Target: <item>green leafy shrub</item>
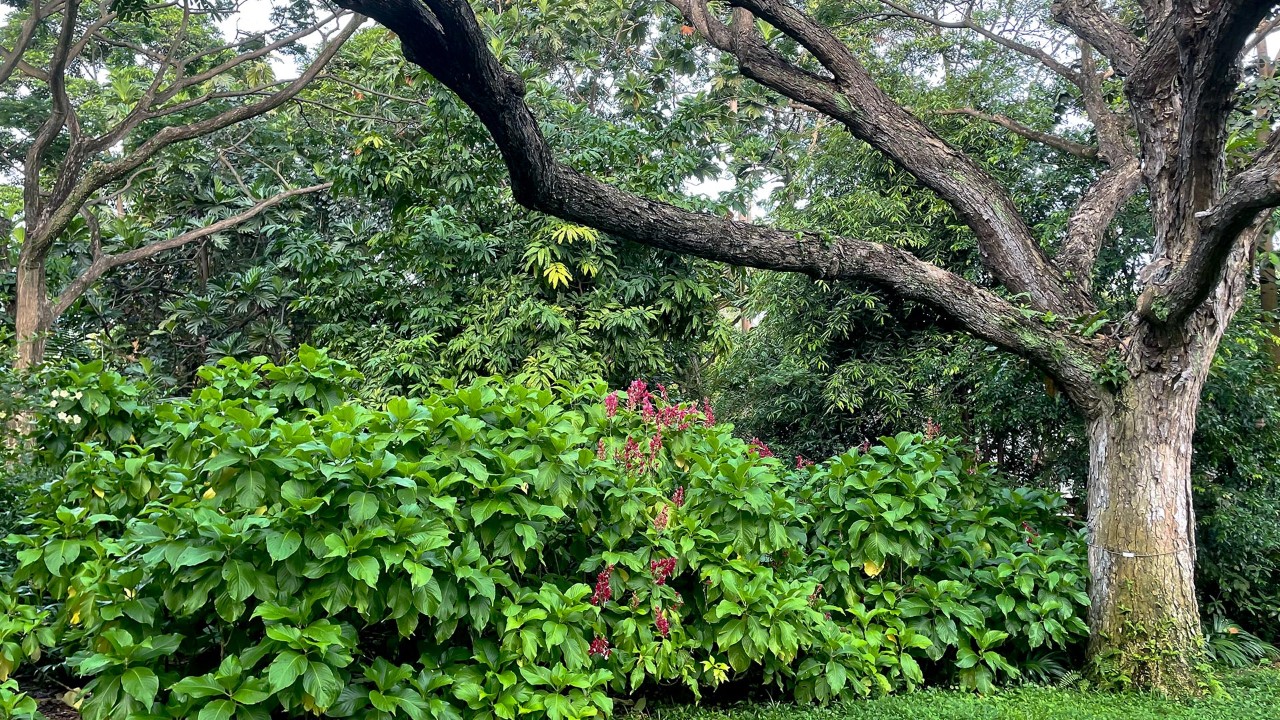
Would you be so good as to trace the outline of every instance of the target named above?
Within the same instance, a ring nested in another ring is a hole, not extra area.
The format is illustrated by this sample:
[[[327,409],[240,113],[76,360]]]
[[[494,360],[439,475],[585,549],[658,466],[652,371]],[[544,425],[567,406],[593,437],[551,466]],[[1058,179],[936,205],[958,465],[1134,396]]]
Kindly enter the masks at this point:
[[[1042,491],[1004,488],[992,469],[961,453],[956,441],[903,433],[863,452],[851,451],[811,469],[800,490],[817,521],[809,537],[811,571],[843,615],[862,623],[873,617],[897,630],[900,642],[912,642],[941,675],[954,666],[962,686],[989,691],[998,675],[1019,676],[1019,662],[1035,657],[1047,675],[1055,663],[1043,657],[1044,651],[1066,648],[1088,633],[1083,617],[1089,602],[1084,590],[1087,571],[1084,536],[1068,528],[1062,499]],[[906,682],[920,683],[920,673],[910,658],[900,667]]]
[[[621,397],[598,384],[555,391],[484,381],[420,399],[392,398],[380,409],[349,401],[353,371],[306,347],[295,364],[225,362],[200,372],[202,384],[191,397],[129,409],[130,434],[83,422],[74,464],[36,495],[27,534],[13,537],[20,565],[9,579],[16,607],[52,607],[32,646],[58,644],[71,672],[87,680],[82,714],[89,720],[143,717],[252,720],[281,714],[369,718],[577,718],[611,713],[614,696],[678,682],[696,694],[735,678],[749,678],[819,700],[887,692],[926,681],[923,665],[948,680],[940,660],[953,651],[963,670],[990,667],[959,678],[980,688],[1025,648],[1066,646],[1079,630],[1080,560],[1070,539],[1051,540],[1055,504],[1040,494],[986,492],[989,470],[973,466],[951,441],[903,435],[865,453],[853,452],[821,465],[795,469],[710,421],[709,408],[671,402],[638,381]],[[1020,523],[1034,521],[1042,538],[1019,538]],[[937,628],[956,617],[954,634]]]

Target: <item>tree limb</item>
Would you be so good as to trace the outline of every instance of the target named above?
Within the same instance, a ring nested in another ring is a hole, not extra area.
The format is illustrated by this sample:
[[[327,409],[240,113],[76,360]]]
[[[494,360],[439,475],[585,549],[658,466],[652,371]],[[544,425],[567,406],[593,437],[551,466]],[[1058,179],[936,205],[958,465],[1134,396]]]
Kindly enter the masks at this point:
[[[1092,308],[1088,297],[1067,282],[1047,260],[1004,188],[970,158],[954,148],[881,90],[850,50],[831,32],[783,0],[738,0],[728,29],[706,11],[701,0],[669,0],[696,24],[707,27],[712,44],[734,57],[744,75],[785,96],[840,121],[851,133],[892,159],[949,203],[975,234],[985,267],[1003,284],[1015,293],[1026,293],[1034,306],[1066,315],[1082,314]],[[756,14],[825,60],[834,80],[798,68],[763,42],[753,22]]]
[[[204,227],[161,241],[113,255],[96,255],[89,266],[64,289],[52,306],[52,319],[59,317],[105,273],[116,267],[146,259],[165,252],[231,229],[257,216],[266,210],[291,198],[332,188],[331,181],[320,184],[286,191],[257,202],[247,210]]]
[[[38,130],[24,160],[24,210],[38,223],[44,211],[41,189],[41,176],[45,152],[66,126],[69,117],[74,111],[67,99],[65,69],[74,35],[80,0],[67,0],[60,31],[52,55],[48,70],[49,86],[53,101],[49,116]],[[41,241],[33,242],[29,236],[22,249],[31,257],[41,256],[48,244]]]
[[[1082,285],[1087,290],[1091,287],[1093,267],[1106,232],[1118,211],[1141,187],[1141,165],[1137,158],[1130,158],[1127,162],[1104,171],[1096,182],[1083,193],[1069,219],[1066,237],[1055,262],[1062,271]]]
[[[937,111],[939,115],[964,115],[998,125],[1018,135],[1083,159],[1096,159],[1100,153],[1097,147],[1077,142],[1049,133],[1042,132],[1020,123],[1002,114],[990,114],[966,107],[967,108],[945,109]]]
[[[48,220],[40,228],[40,236],[51,239],[64,231],[79,210],[98,190],[134,171],[163,149],[175,143],[204,136],[250,118],[257,117],[282,105],[298,94],[318,75],[336,54],[345,41],[353,35],[366,18],[355,15],[329,44],[322,48],[307,70],[281,90],[255,103],[239,106],[205,119],[188,124],[164,127],[136,148],[117,160],[94,167],[66,193],[60,197],[57,206],[50,211]]]
[[[1208,298],[1221,279],[1235,239],[1255,220],[1260,210],[1275,205],[1269,189],[1277,160],[1275,144],[1270,142],[1252,165],[1230,180],[1223,180],[1227,121],[1240,74],[1240,55],[1248,39],[1275,4],[1245,0],[1209,0],[1200,6],[1175,4],[1166,19],[1149,33],[1148,49],[1126,86],[1135,117],[1144,159],[1144,177],[1153,197],[1153,215],[1160,245],[1148,285],[1140,296],[1139,313],[1149,322],[1162,326],[1177,326]]]
[[[789,232],[685,210],[623,191],[558,163],[524,98],[523,81],[503,68],[489,51],[486,39],[469,5],[463,0],[340,0],[340,4],[377,19],[400,37],[406,58],[424,68],[467,103],[492,134],[507,166],[516,200],[525,206],[654,247],[738,265],[802,273],[829,280],[861,279],[882,285],[898,295],[924,302],[947,314],[975,335],[1034,360],[1063,381],[1086,410],[1100,402],[1091,376],[1103,353],[1100,347],[1078,339],[1062,338],[1000,297],[903,250],[853,238],[824,239],[813,234]],[[695,21],[709,26],[712,35],[739,34],[750,15],[739,11],[732,27],[710,25],[710,19],[693,14]]]
[[[1102,54],[1121,75],[1127,75],[1133,71],[1143,53],[1143,44],[1130,29],[1116,21],[1112,14],[1102,8],[1096,0],[1055,0],[1051,9],[1054,19],[1073,30]]]

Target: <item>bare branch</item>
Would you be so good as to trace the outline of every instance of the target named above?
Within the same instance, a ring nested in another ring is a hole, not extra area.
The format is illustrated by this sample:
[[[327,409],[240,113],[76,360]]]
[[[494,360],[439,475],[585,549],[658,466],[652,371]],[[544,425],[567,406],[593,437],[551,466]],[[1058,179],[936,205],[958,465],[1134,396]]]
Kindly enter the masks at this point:
[[[33,225],[40,224],[44,214],[43,199],[41,189],[41,174],[45,152],[61,132],[73,110],[67,98],[65,68],[74,35],[80,0],[68,0],[64,13],[61,28],[48,69],[49,84],[53,102],[49,116],[39,129],[26,155],[24,162],[24,206]],[[29,235],[23,249],[33,257],[41,256],[53,238],[36,236]]]
[[[1002,114],[988,114],[972,108],[956,108],[936,111],[942,115],[964,115],[999,125],[1016,134],[1031,140],[1083,159],[1095,159],[1100,155],[1097,147],[1073,141],[1053,134],[1039,131],[1020,123]]]
[[[88,290],[103,274],[116,267],[142,260],[234,228],[257,216],[266,210],[291,198],[328,189],[333,183],[326,182],[312,186],[290,190],[259,201],[247,210],[214,223],[165,240],[152,243],[120,254],[96,256],[88,267],[64,289],[52,306],[52,317],[57,318]]]
[[[1093,185],[1082,194],[1068,222],[1067,234],[1061,251],[1055,259],[1056,264],[1066,274],[1077,281],[1087,291],[1091,284],[1093,267],[1106,232],[1120,209],[1138,190],[1141,184],[1141,166],[1137,158],[1130,158],[1126,163],[1107,169]]]
[[[185,77],[176,82],[157,98],[161,102],[167,102],[184,89],[210,80],[246,62],[263,57],[281,48],[296,42],[312,34],[329,23],[339,20],[343,15],[334,14],[252,51],[240,54],[216,66],[196,75]],[[180,65],[188,64],[188,60],[184,58]]]
[[[1017,41],[994,32],[989,29],[974,22],[968,14],[961,21],[947,21],[940,18],[919,13],[891,0],[880,0],[885,5],[892,8],[905,17],[917,20],[942,29],[962,29],[969,30],[1008,49],[1034,59],[1052,71],[1073,83],[1077,83],[1077,73],[1043,50]]]
[[[0,84],[8,81],[15,69],[19,68],[33,36],[41,21],[53,13],[55,8],[61,7],[62,3],[55,3],[45,8],[37,1],[32,3],[30,13],[20,28],[12,50],[0,48],[0,56],[3,60],[0,64]]]

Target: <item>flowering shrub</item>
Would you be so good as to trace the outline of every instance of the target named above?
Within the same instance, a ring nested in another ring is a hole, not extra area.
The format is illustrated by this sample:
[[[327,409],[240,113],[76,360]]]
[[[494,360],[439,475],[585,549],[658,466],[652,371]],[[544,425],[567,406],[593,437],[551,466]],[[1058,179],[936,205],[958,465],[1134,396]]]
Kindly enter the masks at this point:
[[[276,715],[375,718],[576,718],[612,712],[612,697],[678,681],[695,693],[746,675],[817,701],[883,692],[923,683],[929,663],[952,655],[964,670],[971,651],[981,662],[1072,640],[1077,597],[1063,587],[1056,607],[1038,548],[1057,547],[1052,504],[1040,496],[986,493],[951,443],[903,435],[882,447],[795,469],[711,422],[707,405],[675,404],[638,381],[622,397],[596,385],[555,392],[485,381],[421,399],[393,398],[377,409],[350,400],[342,389],[351,371],[306,347],[294,365],[225,362],[201,372],[203,384],[189,399],[161,402],[129,411],[130,433],[95,432],[79,445],[77,462],[35,498],[27,533],[17,537],[19,567],[7,580],[17,608],[52,607],[22,647],[57,644],[87,687],[81,714],[88,720],[141,717],[252,720]],[[1035,523],[1039,539],[1010,541],[1005,521]],[[1083,586],[1083,575],[1056,571],[1056,584]],[[880,481],[910,484],[901,500]],[[955,635],[935,625],[956,617]],[[973,496],[946,495],[957,483]]]

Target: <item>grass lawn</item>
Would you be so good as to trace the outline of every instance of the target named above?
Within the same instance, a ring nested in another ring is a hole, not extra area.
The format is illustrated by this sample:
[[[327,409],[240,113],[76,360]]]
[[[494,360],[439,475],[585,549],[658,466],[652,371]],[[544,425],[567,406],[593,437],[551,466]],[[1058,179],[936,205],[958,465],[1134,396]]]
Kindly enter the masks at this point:
[[[1047,688],[1023,688],[983,697],[956,691],[932,690],[825,707],[802,707],[780,703],[755,704],[713,708],[687,707],[649,709],[649,714],[657,720],[1280,720],[1280,669],[1246,671],[1224,676],[1222,681],[1230,696],[1181,702],[1152,696],[1109,694]]]

